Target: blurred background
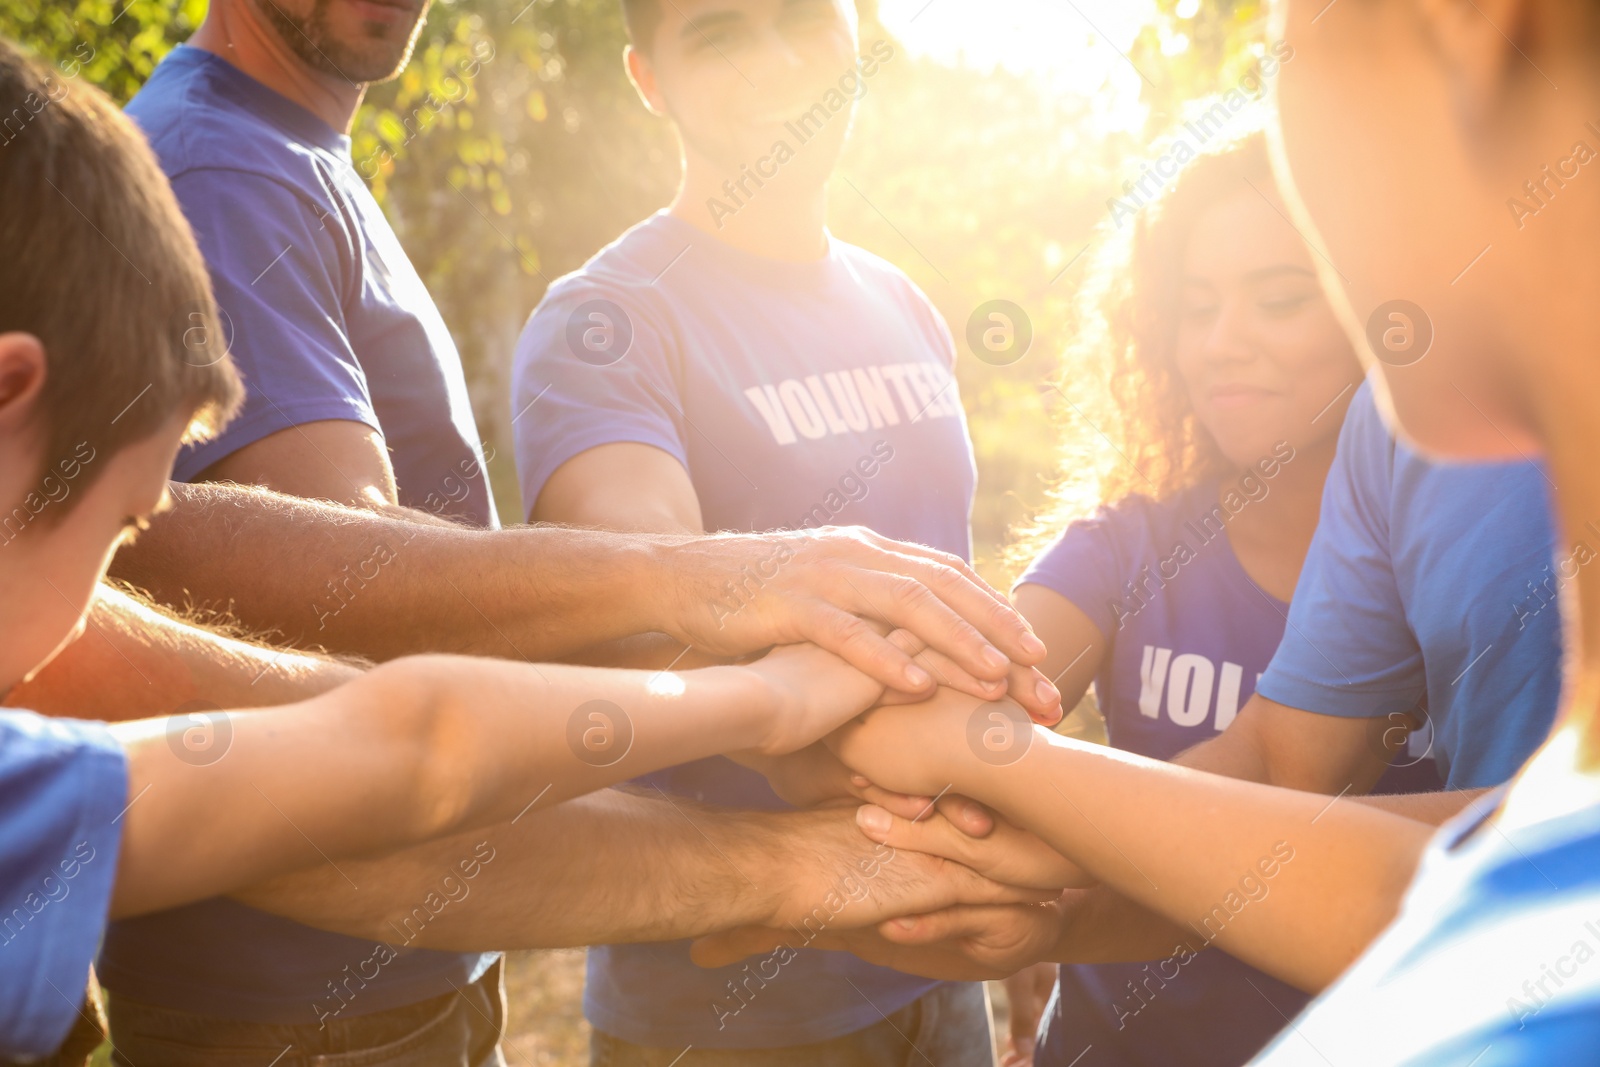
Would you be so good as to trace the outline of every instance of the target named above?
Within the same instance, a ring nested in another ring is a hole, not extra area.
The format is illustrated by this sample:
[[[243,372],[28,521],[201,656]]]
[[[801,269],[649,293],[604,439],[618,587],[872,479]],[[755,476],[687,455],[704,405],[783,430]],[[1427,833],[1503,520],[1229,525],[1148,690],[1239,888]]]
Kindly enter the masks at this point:
[[[859,0],[863,51],[886,39],[895,53],[870,80],[831,192],[831,230],[899,265],[931,296],[957,338],[959,378],[980,468],[972,535],[979,569],[1003,589],[1017,569],[1005,546],[1044,504],[1062,476],[1109,461],[1088,390],[1074,390],[1073,338],[1086,324],[1075,317],[1077,293],[1120,233],[1109,205],[1183,132],[1183,123],[1235,88],[1267,45],[1261,0]],[[619,60],[625,39],[618,0],[436,0],[412,61],[400,78],[370,90],[354,129],[353,162],[371,185],[449,323],[464,359],[502,516],[523,516],[511,460],[508,376],[513,341],[548,284],[670,199],[679,171],[670,131],[637,102]],[[0,0],[0,31],[56,63],[63,77],[86,79],[125,103],[164,54],[190,34],[205,14],[206,0]],[[582,950],[517,954],[511,961],[512,1016],[506,1056],[518,1064],[586,1064],[587,1034],[581,1016]],[[1031,349],[1008,366],[977,359],[964,340],[976,307],[995,298],[1019,304],[1034,327]],[[1261,123],[1264,95],[1231,112],[1224,137]]]

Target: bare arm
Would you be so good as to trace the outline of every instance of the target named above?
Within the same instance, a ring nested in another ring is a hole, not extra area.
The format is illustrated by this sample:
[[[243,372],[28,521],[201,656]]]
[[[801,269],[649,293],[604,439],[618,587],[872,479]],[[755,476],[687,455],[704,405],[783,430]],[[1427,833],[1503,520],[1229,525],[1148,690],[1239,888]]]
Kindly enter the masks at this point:
[[[359,668],[324,658],[228,637],[185,623],[123,591],[102,584],[92,604],[84,632],[32,679],[9,692],[5,703],[50,715],[112,721],[155,717],[178,712],[286,703],[325,691],[357,676]]]
[[[356,861],[290,875],[237,894],[244,902],[319,927],[396,944],[462,951],[584,945],[691,937],[745,922],[800,927],[808,921],[833,928],[869,924],[930,904],[1035,899],[1039,894],[998,886],[955,864],[874,844],[856,833],[849,811],[754,813],[709,809],[687,801],[604,790],[551,808],[540,807],[516,821],[441,840],[382,859]]]
[[[1085,697],[1101,665],[1107,645],[1106,640],[1090,617],[1069,600],[1053,590],[1037,584],[1025,583],[1016,588],[1012,599],[1017,609],[1048,649],[1044,660],[1038,666],[1041,672],[1051,679],[1060,693],[1063,709],[1073,708]]]
[[[363,423],[343,420],[327,420],[301,424],[270,434],[229,454],[203,471],[198,480],[258,485],[291,495],[334,502],[356,507],[380,508],[398,503],[396,480],[383,435]]]
[[[675,457],[653,446],[635,443],[615,443],[588,449],[561,465],[548,479],[532,509],[537,520],[664,534],[699,533],[703,530],[700,502],[689,474]],[[1032,665],[1044,655],[1047,643],[1040,644],[1014,665],[1003,656],[980,658],[962,654],[959,647],[920,634],[961,668],[971,680],[991,683],[1006,682],[1014,698],[1041,722],[1055,722],[1061,714],[1060,695]],[[753,583],[748,575],[729,590],[727,617],[734,618],[742,610],[747,591],[761,585],[759,573]],[[850,610],[867,617],[883,619],[885,605],[875,594],[861,589]],[[966,679],[944,677],[936,680],[988,698],[996,695],[993,689],[965,685]],[[947,564],[971,572],[964,562],[941,553]],[[906,691],[917,692],[923,687],[909,686]]]
[[[914,794],[949,789],[990,804],[1112,889],[1251,963],[1307,990],[1319,989],[1334,978],[1392,918],[1433,827],[1353,802],[1237,780],[1055,737],[1040,729],[1018,732],[1029,740],[1007,766],[981,760],[966,740],[971,718],[995,709],[947,691],[914,709],[880,708],[844,727],[829,740],[845,763],[884,787]]]
[[[1394,752],[1403,750],[1408,724],[1389,718],[1354,718],[1310,712],[1281,705],[1256,694],[1249,699],[1229,727],[1219,735],[1180,754],[1173,762],[1217,774],[1315,793],[1346,796],[1359,803],[1436,826],[1449,820],[1487,789],[1376,796],[1366,795],[1386,770]]]
[[[222,757],[198,762],[172,740],[169,724],[149,719],[113,727],[130,754],[130,800],[113,911],[124,916],[199,899],[326,858],[386,851],[516,816],[538,800],[550,804],[667,766],[749,747],[772,755],[803,747],[880,697],[883,689],[830,654],[807,646],[781,649],[747,667],[719,667],[679,674],[528,665],[453,657],[415,657],[384,665],[331,692],[287,707],[227,713],[217,731],[226,735]]]
[[[646,536],[546,527],[486,531],[409,521],[390,510],[353,509],[238,485],[172,485],[173,507],[113,560],[112,572],[164,603],[227,612],[255,630],[274,632],[287,641],[380,659],[435,650],[533,660],[557,659],[632,634],[658,631],[715,654],[740,655],[774,645],[814,639],[886,684],[916,692],[926,684],[906,657],[858,615],[908,628],[980,677],[1005,677],[1008,657],[1018,663],[1035,661],[1044,649],[1011,607],[958,559],[920,546],[903,545],[859,529],[753,535]]]
[[[673,456],[653,446],[635,443],[613,443],[589,449],[561,465],[547,481],[531,511],[533,520],[607,528],[616,530],[658,533],[701,533],[705,529],[696,490],[682,464]]]

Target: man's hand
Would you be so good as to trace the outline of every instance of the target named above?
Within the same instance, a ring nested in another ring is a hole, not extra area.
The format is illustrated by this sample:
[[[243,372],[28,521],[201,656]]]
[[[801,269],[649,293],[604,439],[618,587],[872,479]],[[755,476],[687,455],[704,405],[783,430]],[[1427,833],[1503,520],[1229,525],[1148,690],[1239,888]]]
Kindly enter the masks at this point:
[[[959,981],[998,980],[1049,955],[1059,937],[1061,913],[1056,902],[1013,905],[958,905],[933,913],[902,917],[865,929],[826,929],[810,942],[810,947],[849,951],[868,962],[935,979]],[[690,951],[695,962],[704,967],[723,966],[758,953],[768,952],[796,940],[794,932],[760,927],[744,927],[698,939]]]
[[[947,793],[925,816],[908,819],[874,803],[860,807],[856,812],[857,824],[868,838],[895,849],[908,849],[950,859],[1001,883],[1050,889],[1081,888],[1096,884],[1093,879],[1035,835],[1017,827],[964,797]],[[976,833],[972,828],[988,822],[988,832]]]
[[[941,678],[912,663],[912,657],[888,641],[866,619],[909,630],[979,682],[1004,682],[1011,697],[1037,721],[1049,725],[1061,719],[1060,694],[1032,665],[1044,659],[1045,647],[1004,597],[989,586],[961,558],[925,547],[892,541],[860,526],[749,535],[723,534],[661,544],[670,582],[658,624],[665,631],[695,647],[735,656],[773,645],[808,641],[834,652],[887,687],[916,694],[937,680],[988,699],[997,695],[991,687],[977,688],[958,677]]]
[[[760,941],[759,946],[729,957],[727,948],[711,952],[723,962],[785,942],[792,948],[812,947],[819,935],[856,927],[870,927],[897,916],[929,913],[967,904],[1034,904],[1055,899],[1057,893],[1001,884],[943,858],[896,850],[870,841],[860,835],[850,811],[834,808],[765,817],[783,820],[779,833],[767,837],[770,853],[758,869],[745,872],[769,899],[760,922],[742,929],[760,934],[745,934],[729,943],[743,945]]]

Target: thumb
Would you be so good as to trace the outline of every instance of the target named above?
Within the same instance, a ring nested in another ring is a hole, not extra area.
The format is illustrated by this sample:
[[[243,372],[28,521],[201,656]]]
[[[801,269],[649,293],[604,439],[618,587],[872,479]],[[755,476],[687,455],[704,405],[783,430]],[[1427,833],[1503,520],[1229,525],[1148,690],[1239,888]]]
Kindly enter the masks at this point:
[[[939,911],[918,915],[907,915],[881,923],[878,931],[885,940],[904,945],[919,945],[940,942],[968,935],[977,927],[976,920],[981,910],[977,906],[957,905]]]

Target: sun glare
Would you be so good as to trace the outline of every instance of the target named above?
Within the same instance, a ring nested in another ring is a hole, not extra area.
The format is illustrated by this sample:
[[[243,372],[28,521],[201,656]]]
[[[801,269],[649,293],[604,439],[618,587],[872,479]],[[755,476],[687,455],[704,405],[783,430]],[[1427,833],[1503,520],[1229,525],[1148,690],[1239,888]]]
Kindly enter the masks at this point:
[[[1058,91],[1097,97],[1098,110],[1111,127],[1134,130],[1143,118],[1139,97],[1142,78],[1127,57],[1128,50],[1153,8],[1151,0],[987,0],[978,18],[964,0],[881,0],[880,19],[911,51],[948,63],[963,63],[979,70],[1003,68],[1044,79]]]

